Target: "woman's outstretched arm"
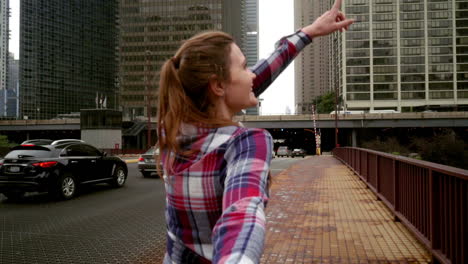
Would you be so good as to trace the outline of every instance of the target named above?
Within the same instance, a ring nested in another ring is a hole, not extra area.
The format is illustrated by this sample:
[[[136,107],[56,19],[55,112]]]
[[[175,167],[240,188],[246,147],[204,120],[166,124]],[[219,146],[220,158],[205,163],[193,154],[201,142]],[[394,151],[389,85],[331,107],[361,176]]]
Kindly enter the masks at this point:
[[[254,92],[257,97],[266,90],[269,86],[279,75],[293,60],[298,55],[301,50],[311,42],[313,38],[321,36],[327,35],[338,30],[342,31],[347,29],[355,20],[345,18],[347,17],[340,11],[342,0],[336,0],[332,8],[324,13],[311,24],[305,27],[293,34],[282,38],[276,43],[274,52],[266,59],[261,60],[250,69],[257,76],[254,82]]]

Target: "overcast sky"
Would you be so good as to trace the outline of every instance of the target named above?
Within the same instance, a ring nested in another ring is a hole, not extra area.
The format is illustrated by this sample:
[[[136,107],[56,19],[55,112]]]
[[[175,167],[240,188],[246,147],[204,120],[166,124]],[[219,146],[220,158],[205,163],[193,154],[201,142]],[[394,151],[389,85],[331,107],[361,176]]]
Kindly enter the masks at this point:
[[[259,54],[259,58],[266,58],[274,49],[274,43],[283,36],[288,35],[294,32],[293,9],[293,1],[289,0],[259,0],[259,28],[260,32],[259,39],[259,45],[260,49]],[[272,85],[259,97],[263,99],[261,110],[262,114],[279,114],[284,113],[287,106],[294,112],[294,66],[293,62]],[[20,0],[10,0],[11,14],[10,21],[11,39],[9,45],[9,50],[14,53],[16,59],[19,59],[19,8]]]
[[[259,31],[260,29],[259,44],[260,48],[259,55],[260,58],[266,58],[274,49],[274,44],[282,37],[290,34],[294,32],[293,5],[294,1],[288,0],[259,0]],[[289,107],[292,113],[294,113],[294,63],[291,63],[289,66],[276,80],[260,97],[264,99],[262,103],[261,114],[284,114],[286,107]]]
[[[20,58],[19,57],[19,18],[20,20],[19,10],[20,0],[12,0],[11,2],[10,0],[11,16],[9,21],[10,25],[11,37],[9,44],[9,51],[13,53],[14,53],[16,59]]]

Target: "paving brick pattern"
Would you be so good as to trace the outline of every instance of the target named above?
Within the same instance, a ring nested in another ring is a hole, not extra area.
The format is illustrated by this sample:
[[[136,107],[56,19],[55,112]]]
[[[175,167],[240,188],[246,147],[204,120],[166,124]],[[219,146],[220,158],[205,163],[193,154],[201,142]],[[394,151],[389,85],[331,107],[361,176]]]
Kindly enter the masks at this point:
[[[274,177],[271,192],[271,197],[267,210],[267,230],[265,250],[261,263],[430,263],[430,255],[425,249],[400,222],[394,222],[392,214],[385,206],[348,168],[331,156],[320,156],[307,158]]]

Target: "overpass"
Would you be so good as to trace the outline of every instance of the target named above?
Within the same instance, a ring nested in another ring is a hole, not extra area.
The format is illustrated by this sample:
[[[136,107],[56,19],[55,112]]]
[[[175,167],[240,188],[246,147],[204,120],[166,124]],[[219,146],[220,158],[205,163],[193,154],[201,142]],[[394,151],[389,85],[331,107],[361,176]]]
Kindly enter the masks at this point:
[[[468,128],[468,112],[433,112],[429,113],[396,113],[374,114],[338,114],[339,142],[344,146],[358,146],[360,141],[364,141],[376,135],[380,135],[382,129],[397,129],[401,130],[414,128],[418,129],[435,128],[451,128],[464,129]],[[293,147],[306,146],[307,151],[312,152],[314,148],[311,144],[315,144],[312,133],[304,134],[304,128],[313,128],[313,122],[312,115],[283,115],[255,116],[246,115],[234,117],[236,121],[241,121],[246,127],[267,128],[275,139],[290,139],[286,144],[298,145]],[[8,136],[9,140],[13,142],[21,142],[26,139],[35,138],[48,138],[52,139],[71,138],[81,138],[80,119],[56,119],[52,120],[0,120],[0,133]],[[122,129],[122,147],[127,150],[134,149],[145,149],[147,138],[147,123],[145,119],[140,119],[124,123]],[[316,126],[322,130],[322,150],[331,150],[334,146],[334,134],[335,120],[334,116],[327,114],[320,114],[316,116]],[[156,118],[152,118],[152,142],[156,137]]]
[[[468,112],[433,112],[429,113],[396,113],[374,114],[338,114],[338,126],[341,128],[374,128],[397,127],[468,127]],[[234,120],[242,122],[247,127],[266,128],[309,128],[313,126],[312,115],[273,115],[255,116],[245,115],[243,116],[236,116]],[[28,131],[51,130],[80,130],[80,119],[58,119],[56,120],[0,120],[0,132],[7,131]],[[317,127],[324,128],[335,128],[335,117],[329,114],[318,114],[316,117]],[[155,121],[151,122],[155,127]],[[156,121],[156,118],[151,119]],[[143,120],[140,122],[147,122]],[[146,128],[139,126],[143,129]]]
[[[397,113],[375,114],[349,114],[345,115],[341,114],[338,115],[338,128],[375,128],[398,127],[468,127],[468,112],[432,112],[430,113]],[[237,120],[242,122],[246,127],[269,128],[296,128],[313,127],[312,115],[286,115],[264,116],[248,116],[247,115],[237,117]],[[318,114],[316,118],[317,127],[324,128],[335,128],[335,120],[334,116],[327,114]]]

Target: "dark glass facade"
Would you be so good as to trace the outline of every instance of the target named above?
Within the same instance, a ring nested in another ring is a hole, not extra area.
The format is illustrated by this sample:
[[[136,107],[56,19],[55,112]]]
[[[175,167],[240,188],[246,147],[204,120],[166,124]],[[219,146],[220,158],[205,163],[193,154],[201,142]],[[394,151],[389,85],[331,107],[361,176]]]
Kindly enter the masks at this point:
[[[116,57],[117,37],[116,18],[118,5],[116,0],[97,1],[93,0],[21,0],[20,64],[20,117],[30,119],[47,119],[54,118],[61,114],[68,114],[74,112],[78,112],[82,109],[96,108],[98,104],[104,104],[108,108],[115,108],[117,103],[116,90],[116,76],[117,64]]]
[[[147,105],[151,108],[150,115],[155,117],[157,113],[157,100],[159,80],[159,72],[162,65],[168,58],[172,57],[183,41],[197,33],[208,30],[222,30],[234,35],[241,48],[244,41],[243,35],[245,23],[242,18],[242,11],[245,6],[245,0],[236,1],[226,0],[120,0],[119,17],[120,32],[119,47],[120,60],[119,65],[119,80],[121,104],[125,120],[148,116]]]

